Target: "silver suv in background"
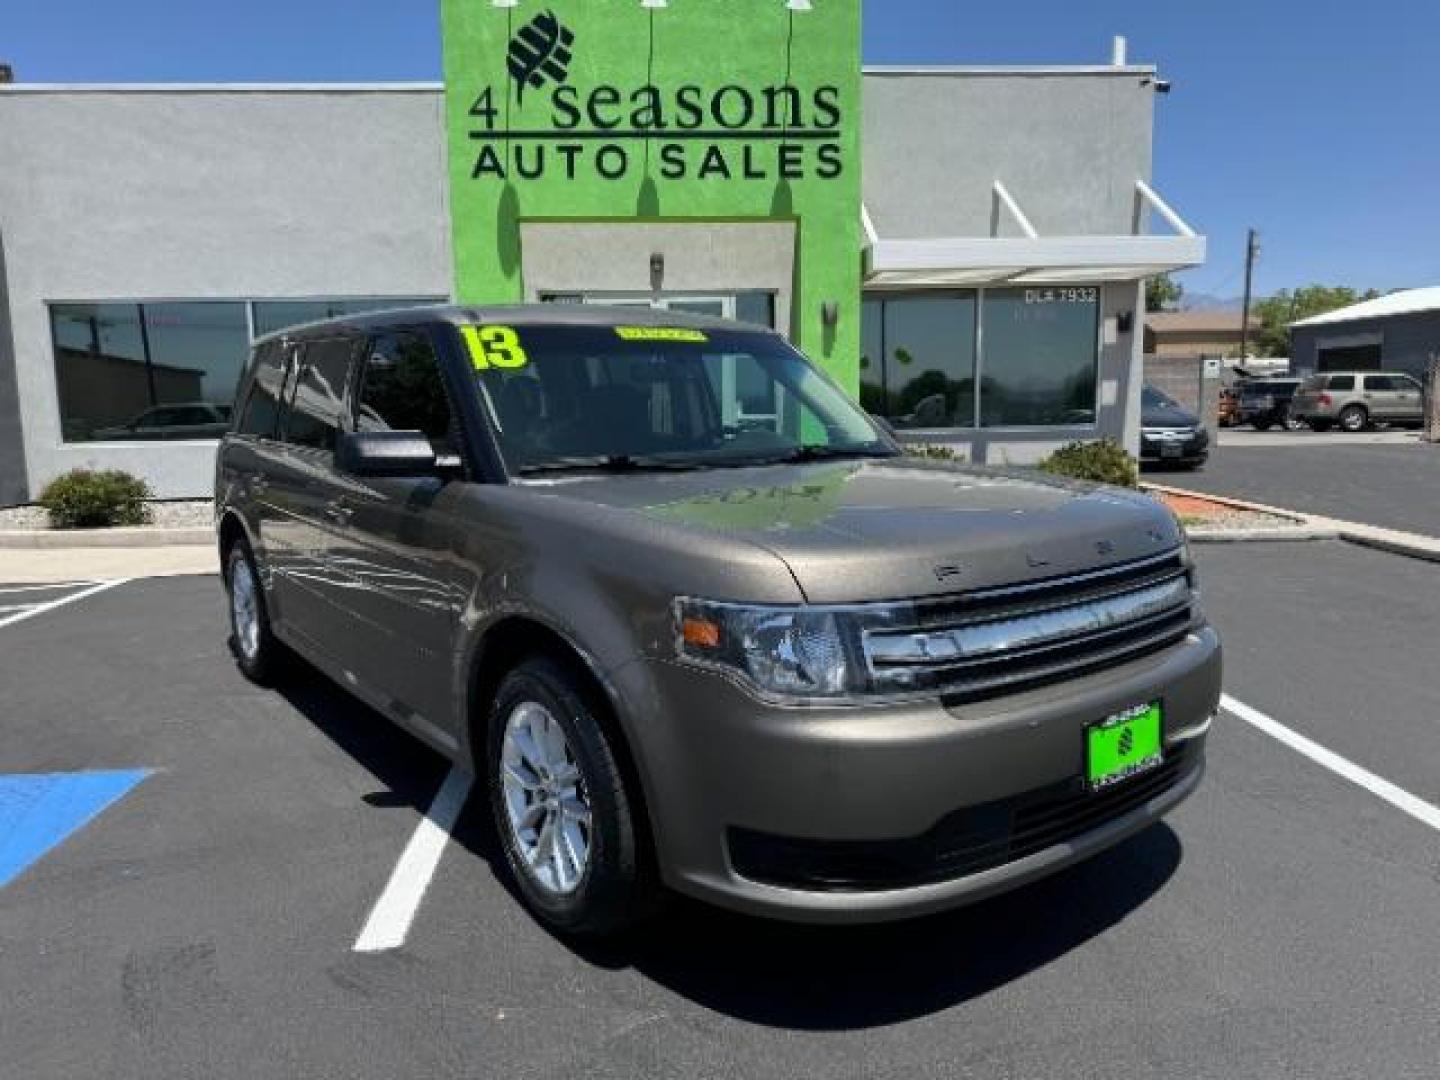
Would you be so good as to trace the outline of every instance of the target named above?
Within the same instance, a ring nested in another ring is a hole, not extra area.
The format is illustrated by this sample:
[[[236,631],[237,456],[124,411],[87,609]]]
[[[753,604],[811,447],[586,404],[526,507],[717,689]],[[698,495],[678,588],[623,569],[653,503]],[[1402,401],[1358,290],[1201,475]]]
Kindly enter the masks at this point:
[[[259,340],[216,466],[219,537],[236,659],[247,677],[270,680],[291,651],[440,752],[475,768],[519,894],[539,918],[561,932],[601,934],[635,922],[667,887],[752,913],[820,921],[895,919],[973,900],[1051,873],[1147,827],[1197,788],[1220,689],[1221,646],[1201,612],[1189,553],[1175,515],[1145,494],[910,458],[833,382],[776,333],[671,312],[549,307],[422,309],[318,323]],[[763,394],[767,417],[743,414]]]
[[[1303,421],[1316,431],[1325,431],[1337,425],[1344,431],[1359,432],[1377,423],[1420,428],[1424,422],[1425,396],[1422,384],[1407,374],[1387,372],[1329,372],[1310,376],[1304,380],[1291,402],[1290,410],[1292,417]]]

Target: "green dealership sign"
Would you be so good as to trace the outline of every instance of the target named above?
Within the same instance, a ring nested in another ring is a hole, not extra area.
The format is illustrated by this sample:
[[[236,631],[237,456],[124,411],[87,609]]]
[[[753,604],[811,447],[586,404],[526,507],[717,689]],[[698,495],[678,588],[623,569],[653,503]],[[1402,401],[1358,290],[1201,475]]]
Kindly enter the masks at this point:
[[[794,222],[796,249],[791,335],[854,389],[857,371],[860,282],[860,0],[671,0],[663,8],[632,0],[523,0],[509,7],[488,0],[443,0],[451,195],[458,296],[464,302],[512,302],[524,297],[522,221]],[[821,312],[827,304],[839,305],[839,319],[828,324]]]

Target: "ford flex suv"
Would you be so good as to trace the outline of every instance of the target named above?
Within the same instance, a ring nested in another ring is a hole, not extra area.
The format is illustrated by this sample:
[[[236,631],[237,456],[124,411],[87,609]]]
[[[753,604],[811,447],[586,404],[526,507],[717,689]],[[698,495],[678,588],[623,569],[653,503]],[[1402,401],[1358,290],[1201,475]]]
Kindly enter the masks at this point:
[[[1220,644],[1200,612],[1190,558],[1174,516],[1142,494],[911,459],[827,377],[773,332],[646,309],[540,308],[434,309],[352,317],[259,340],[216,466],[219,541],[238,665],[254,680],[274,680],[296,653],[399,725],[477,773],[519,893],[538,917],[561,933],[609,933],[641,919],[669,889],[749,912],[814,921],[888,920],[964,903],[1048,874],[1148,826],[1196,789],[1220,687]]]

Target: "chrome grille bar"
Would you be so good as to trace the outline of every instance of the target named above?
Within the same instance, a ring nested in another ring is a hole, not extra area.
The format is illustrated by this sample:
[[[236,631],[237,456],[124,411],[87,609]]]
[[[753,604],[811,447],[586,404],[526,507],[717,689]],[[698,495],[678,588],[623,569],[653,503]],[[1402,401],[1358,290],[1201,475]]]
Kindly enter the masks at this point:
[[[1059,678],[1071,671],[1116,663],[1177,640],[1192,623],[1194,597],[1188,568],[1176,551],[1166,555],[1080,575],[962,596],[933,603],[914,628],[867,630],[863,642],[865,660],[876,685],[969,694],[997,691],[1011,685]]]

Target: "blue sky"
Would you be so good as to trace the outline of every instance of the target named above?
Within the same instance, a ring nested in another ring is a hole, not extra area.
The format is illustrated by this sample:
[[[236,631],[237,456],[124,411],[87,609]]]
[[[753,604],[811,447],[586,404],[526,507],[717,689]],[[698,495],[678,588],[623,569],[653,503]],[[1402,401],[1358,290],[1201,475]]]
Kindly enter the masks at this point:
[[[1263,232],[1257,287],[1262,292],[1314,282],[1387,288],[1440,283],[1440,4],[1430,0],[1381,0],[1344,6],[1291,0],[1203,0],[1193,3],[1080,0],[983,3],[966,0],[866,0],[866,61],[878,63],[1090,63],[1107,61],[1113,34],[1129,36],[1132,61],[1158,63],[1175,92],[1157,101],[1156,182],[1162,193],[1210,238],[1210,263],[1183,278],[1188,291],[1234,297],[1240,292],[1244,228],[1252,224]],[[350,80],[434,79],[440,77],[438,3],[431,0],[231,0],[0,0],[0,54],[26,82]]]

